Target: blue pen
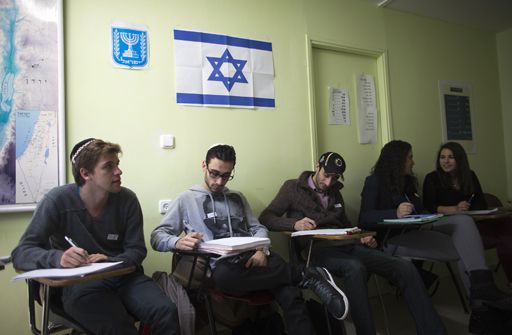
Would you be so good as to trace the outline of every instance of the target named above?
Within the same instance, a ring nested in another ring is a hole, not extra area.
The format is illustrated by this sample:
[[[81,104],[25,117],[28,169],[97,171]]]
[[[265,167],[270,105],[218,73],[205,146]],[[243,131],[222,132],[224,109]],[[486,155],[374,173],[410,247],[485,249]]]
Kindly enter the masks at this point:
[[[407,201],[408,202],[412,204],[413,204],[412,212],[413,214],[417,214],[417,212],[413,203],[412,203],[407,195],[407,194],[404,193],[405,197]]]

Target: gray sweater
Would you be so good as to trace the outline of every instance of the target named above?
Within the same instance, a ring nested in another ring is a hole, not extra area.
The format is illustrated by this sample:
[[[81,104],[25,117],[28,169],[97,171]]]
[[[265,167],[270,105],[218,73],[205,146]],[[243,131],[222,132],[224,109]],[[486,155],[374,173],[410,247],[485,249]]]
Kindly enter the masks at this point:
[[[267,237],[268,230],[257,220],[245,198],[241,193],[224,188],[222,192],[212,193],[201,186],[197,185],[182,193],[172,202],[160,225],[155,228],[151,235],[151,244],[154,249],[161,252],[176,250],[175,246],[181,233],[202,232],[204,241],[235,236],[246,236]]]
[[[52,189],[39,203],[30,223],[17,246],[12,253],[13,264],[17,269],[28,270],[43,268],[59,268],[63,252],[71,246],[65,241],[64,236],[68,236],[80,247],[87,250],[89,254],[100,253],[109,256],[108,261],[123,261],[127,264],[140,266],[147,253],[143,232],[143,216],[137,197],[132,191],[123,187],[119,193],[110,193],[106,206],[100,218],[93,219],[88,213],[79,195],[79,190],[77,184],[69,184]]]

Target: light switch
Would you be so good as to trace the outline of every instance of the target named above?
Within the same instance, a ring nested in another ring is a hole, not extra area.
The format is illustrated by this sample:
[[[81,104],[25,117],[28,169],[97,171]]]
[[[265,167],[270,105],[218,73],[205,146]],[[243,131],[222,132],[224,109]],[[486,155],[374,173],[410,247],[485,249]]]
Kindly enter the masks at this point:
[[[160,135],[160,147],[165,149],[169,149],[174,148],[174,136],[170,134]]]

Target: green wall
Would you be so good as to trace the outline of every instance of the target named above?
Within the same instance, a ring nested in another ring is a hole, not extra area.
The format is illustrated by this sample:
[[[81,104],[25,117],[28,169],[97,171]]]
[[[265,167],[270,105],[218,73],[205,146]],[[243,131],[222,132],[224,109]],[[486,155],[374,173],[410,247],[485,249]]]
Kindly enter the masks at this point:
[[[395,138],[408,140],[412,143],[416,165],[415,170],[421,182],[424,175],[435,167],[435,155],[441,140],[441,121],[438,94],[438,80],[446,80],[472,84],[472,119],[474,127],[473,131],[476,144],[476,154],[469,156],[470,164],[479,177],[485,191],[497,194],[503,200],[507,199],[504,179],[506,172],[504,153],[504,146],[495,36],[491,33],[466,28],[385,9],[385,25],[389,54],[393,127]]]
[[[509,93],[512,92],[512,28],[498,34],[497,35],[497,46],[498,54],[499,74],[502,110],[504,141],[507,171],[508,199],[510,203],[512,200],[512,133],[512,95]]]
[[[65,3],[66,118],[68,149],[79,140],[92,136],[120,143],[125,151],[121,163],[123,184],[137,192],[144,211],[146,238],[162,217],[157,210],[158,200],[172,198],[189,186],[201,182],[200,163],[207,148],[211,143],[224,142],[234,144],[238,153],[236,176],[229,186],[244,191],[257,214],[263,209],[285,179],[295,177],[302,170],[311,168],[313,159],[310,147],[310,119],[305,34],[315,39],[353,47],[388,51],[391,102],[394,137],[410,141],[415,148],[416,170],[420,178],[433,167],[435,151],[441,140],[437,79],[457,80],[473,84],[475,129],[478,153],[470,158],[486,190],[506,199],[507,184],[502,181],[507,172],[506,166],[502,120],[507,116],[510,125],[510,99],[507,115],[501,109],[496,35],[489,33],[374,7],[368,3],[356,0],[279,0],[242,1],[114,0],[73,0]],[[172,28],[206,31],[271,41],[274,51],[276,109],[271,110],[209,108],[177,106],[175,102]],[[112,68],[110,58],[109,25],[116,20],[148,25],[150,41],[150,68],[145,71],[130,71]],[[0,332],[7,334],[29,334],[26,319],[26,289],[23,283],[9,283],[14,271],[10,268],[0,273],[0,289],[2,293]],[[8,254],[15,245],[30,219],[30,213],[0,214],[0,254]],[[146,273],[169,268],[170,256],[150,251],[145,263]],[[176,138],[176,149],[165,150],[159,148],[159,134],[172,133]],[[501,55],[510,54],[510,33],[500,40]],[[508,64],[508,85],[510,89],[510,60]],[[284,250],[284,246],[277,241],[277,249]],[[509,136],[506,146],[511,147]]]

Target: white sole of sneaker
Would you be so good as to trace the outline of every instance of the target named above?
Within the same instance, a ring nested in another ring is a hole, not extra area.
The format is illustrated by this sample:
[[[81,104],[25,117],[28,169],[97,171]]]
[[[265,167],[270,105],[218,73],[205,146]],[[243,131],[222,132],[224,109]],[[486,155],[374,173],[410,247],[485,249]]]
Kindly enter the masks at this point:
[[[332,276],[328,270],[325,268],[321,267],[319,268],[323,270],[324,277],[326,277],[326,281],[342,296],[345,306],[345,310],[344,314],[340,317],[337,317],[333,315],[333,317],[339,320],[344,320],[348,314],[349,310],[349,303],[347,298],[343,291],[336,285]]]

